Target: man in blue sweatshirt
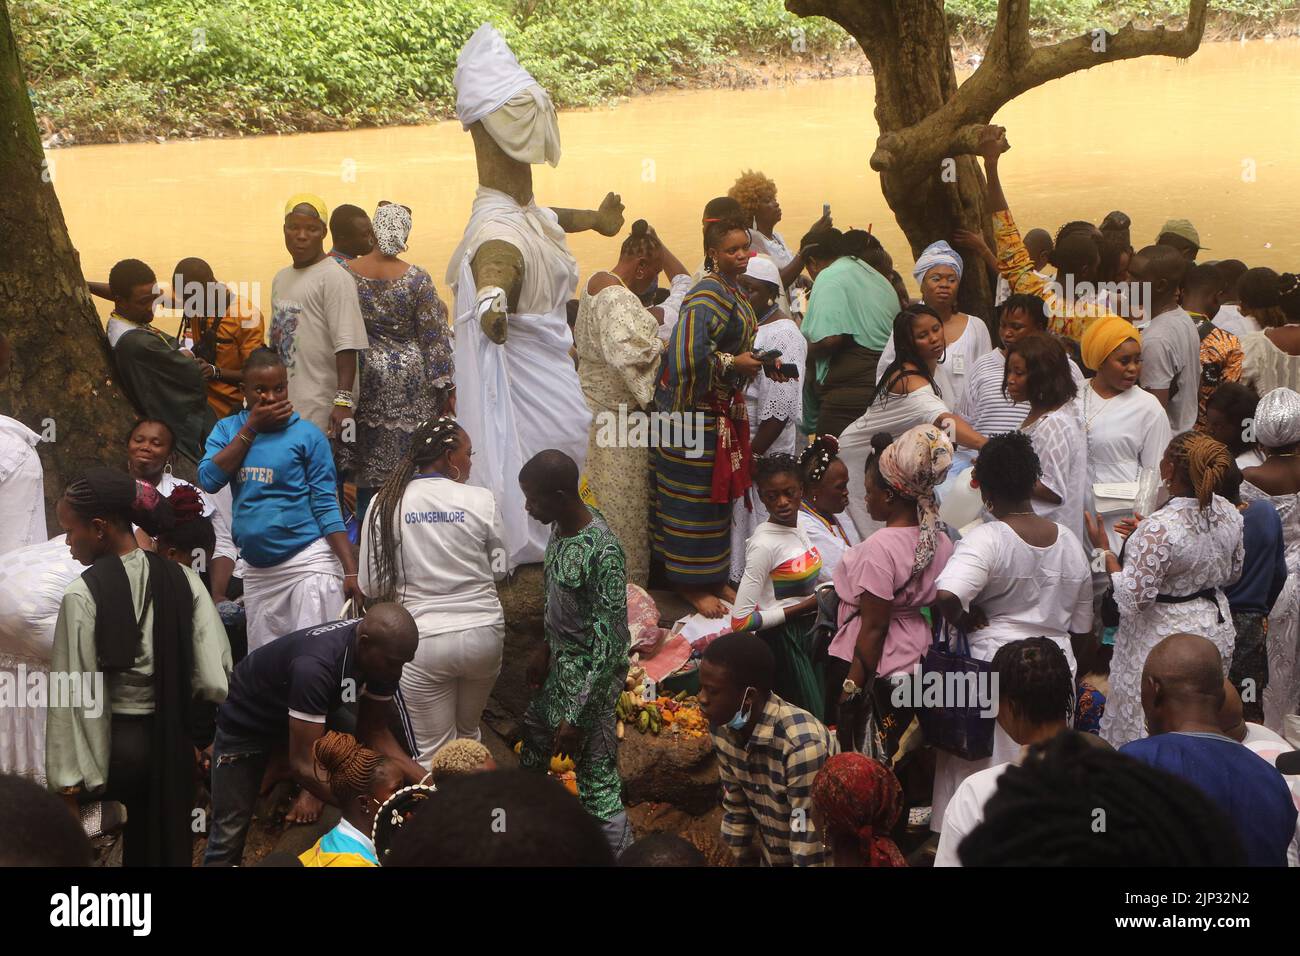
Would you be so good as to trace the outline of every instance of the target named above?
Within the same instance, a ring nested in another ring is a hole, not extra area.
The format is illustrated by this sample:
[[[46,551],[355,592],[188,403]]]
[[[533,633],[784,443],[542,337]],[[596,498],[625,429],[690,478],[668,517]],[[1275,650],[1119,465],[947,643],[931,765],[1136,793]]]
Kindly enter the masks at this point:
[[[1295,833],[1298,812],[1281,774],[1264,759],[1222,732],[1218,718],[1225,696],[1222,661],[1216,645],[1201,636],[1174,633],[1151,649],[1143,670],[1141,686],[1142,704],[1150,736],[1125,744],[1119,752],[1182,778],[1203,791],[1234,823],[1250,866],[1287,866],[1287,849]]]
[[[336,496],[336,474],[329,442],[317,426],[299,417],[288,400],[287,370],[277,353],[264,347],[253,352],[243,367],[243,391],[248,408],[218,422],[207,440],[205,455],[199,467],[199,485],[211,494],[230,483],[233,501],[232,535],[247,566],[244,579],[249,652],[283,635],[339,618],[345,599],[355,599],[358,614],[363,596],[357,584],[357,569]]]

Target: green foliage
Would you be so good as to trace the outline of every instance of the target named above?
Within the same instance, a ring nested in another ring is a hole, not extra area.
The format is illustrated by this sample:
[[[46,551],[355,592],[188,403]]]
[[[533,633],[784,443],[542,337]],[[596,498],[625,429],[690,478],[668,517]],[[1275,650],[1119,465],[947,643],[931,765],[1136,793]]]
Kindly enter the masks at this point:
[[[14,24],[29,80],[38,93],[38,106],[58,127],[131,136],[146,128],[266,130],[351,126],[408,121],[449,114],[455,105],[452,78],[457,50],[482,21],[493,21],[560,106],[587,105],[720,62],[740,49],[759,54],[791,49],[793,29],[800,29],[810,53],[842,43],[846,34],[827,20],[799,20],[776,0],[365,0],[10,0]]]
[[[789,15],[781,0],[8,0],[15,31],[39,112],[85,139],[130,138],[148,133],[317,129],[420,121],[454,111],[452,78],[457,50],[481,22],[493,21],[559,106],[590,105],[722,64],[739,53],[760,57],[787,54],[800,47],[815,56],[843,46],[848,36],[831,21]],[[1036,32],[1069,31],[1185,12],[1185,0],[1033,0]],[[995,20],[997,0],[947,0],[953,32],[986,30]],[[1297,0],[1216,0],[1215,9],[1248,17],[1269,17]]]
[[[1130,21],[1153,22],[1185,18],[1189,0],[1032,0],[1030,10],[1031,32],[1038,37],[1077,33],[1096,27],[1115,29]],[[985,32],[995,24],[998,0],[946,0],[945,7],[950,27],[956,31]],[[1297,13],[1297,0],[1211,0],[1211,14],[1267,22],[1288,12]]]

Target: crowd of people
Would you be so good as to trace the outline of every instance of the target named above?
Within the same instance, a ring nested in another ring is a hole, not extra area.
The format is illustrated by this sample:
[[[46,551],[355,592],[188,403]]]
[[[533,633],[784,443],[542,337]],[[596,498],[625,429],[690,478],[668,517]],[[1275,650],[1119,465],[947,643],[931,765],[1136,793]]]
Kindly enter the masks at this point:
[[[538,208],[527,194],[481,188],[470,229],[447,272],[458,301],[448,310],[427,271],[404,260],[414,212],[387,200],[370,213],[299,193],[282,210],[287,264],[271,283],[271,323],[199,258],[182,258],[165,287],[146,263],[126,258],[90,290],[113,301],[107,332],[118,380],[139,413],[118,468],[92,467],[62,490],[56,512],[63,535],[47,542],[36,433],[0,418],[0,583],[32,599],[4,607],[0,667],[104,676],[99,711],[65,700],[0,723],[0,770],[41,780],[91,834],[110,830],[124,805],[127,865],[190,865],[199,781],[211,795],[204,863],[239,865],[259,792],[280,779],[298,787],[288,822],[312,822],[331,804],[340,822],[290,866],[558,863],[693,865],[700,854],[664,835],[637,840],[624,803],[614,709],[629,673],[628,585],[669,593],[721,630],[692,654],[718,768],[724,842],[741,864],[893,866],[934,863],[1300,864],[1300,716],[1300,277],[1230,259],[1204,263],[1193,224],[1173,218],[1151,244],[1135,248],[1124,213],[1020,233],[999,177],[1005,132],[990,125],[981,136],[990,222],[934,240],[916,256],[914,297],[876,236],[821,218],[794,244],[781,235],[776,183],[752,170],[703,208],[700,268],[694,274],[643,219],[633,222],[611,267],[579,281],[562,233],[623,222],[616,196],[595,212]],[[506,618],[496,584],[530,561],[541,561],[544,637],[531,661],[517,772],[498,769],[480,740],[482,716],[506,655]],[[0,778],[0,860],[86,862],[88,852],[41,790]],[[552,160],[543,91],[513,79],[465,125],[507,154]],[[999,288],[995,315],[963,312],[963,275],[982,268]],[[926,678],[956,667],[980,700],[927,697]],[[609,431],[610,417],[673,420],[649,442]],[[555,754],[575,760],[577,802],[543,777]],[[492,840],[486,807],[506,807],[512,837]],[[153,325],[164,305],[182,314],[176,337]],[[1107,840],[1086,838],[1096,808],[1108,812]],[[912,854],[898,844],[926,826],[936,836]],[[17,632],[49,634],[47,649],[18,643]],[[932,751],[934,781],[914,779]],[[26,826],[49,839],[8,839]],[[545,373],[557,347],[564,374]]]

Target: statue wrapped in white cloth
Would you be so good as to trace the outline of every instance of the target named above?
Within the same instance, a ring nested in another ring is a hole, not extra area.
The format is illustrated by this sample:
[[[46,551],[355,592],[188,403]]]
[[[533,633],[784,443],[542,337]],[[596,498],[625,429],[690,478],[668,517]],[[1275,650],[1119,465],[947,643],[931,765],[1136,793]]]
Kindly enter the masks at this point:
[[[578,283],[578,267],[566,244],[565,233],[593,229],[605,236],[616,236],[623,223],[621,199],[610,192],[596,210],[548,208],[534,202],[531,164],[559,162],[560,144],[557,116],[548,95],[519,63],[498,31],[484,23],[460,50],[454,77],[458,116],[474,141],[479,185],[464,237],[452,256],[446,277],[455,297],[456,416],[473,440],[476,454],[470,482],[492,489],[503,513],[508,567],[541,561],[550,530],[527,517],[518,480],[519,468],[540,450],[559,449],[582,465],[591,418],[570,354],[572,342],[565,308]]]

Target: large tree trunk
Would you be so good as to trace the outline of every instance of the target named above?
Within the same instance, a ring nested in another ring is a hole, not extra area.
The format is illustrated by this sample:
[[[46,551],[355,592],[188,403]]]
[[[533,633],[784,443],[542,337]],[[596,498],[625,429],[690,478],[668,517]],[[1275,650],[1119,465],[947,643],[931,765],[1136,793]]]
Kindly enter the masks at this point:
[[[1151,54],[1189,56],[1198,48],[1204,27],[1208,0],[1190,0],[1187,27],[1182,31],[1136,30],[1130,24],[1114,34],[1097,32],[1037,48],[1029,40],[1029,0],[999,0],[998,16],[982,64],[959,88],[951,56],[943,0],[786,0],[786,8],[799,16],[824,16],[836,22],[854,37],[870,61],[875,78],[875,114],[880,133],[870,164],[881,176],[882,192],[916,256],[928,243],[950,238],[958,227],[983,232],[991,240],[991,226],[985,203],[985,181],[973,154],[980,128],[1006,103],[1027,90],[1064,75],[1107,62]],[[992,321],[992,291],[987,270],[978,267],[965,271],[958,298],[964,310]]]
[[[6,5],[0,0],[0,332],[8,338],[13,355],[9,371],[0,369],[0,411],[20,420],[47,439],[38,447],[45,471],[45,487],[51,531],[55,530],[53,505],[70,479],[83,468],[95,464],[123,465],[126,434],[134,418],[134,409],[116,384],[107,338],[89,296],[76,252],[71,244],[41,144]]]

